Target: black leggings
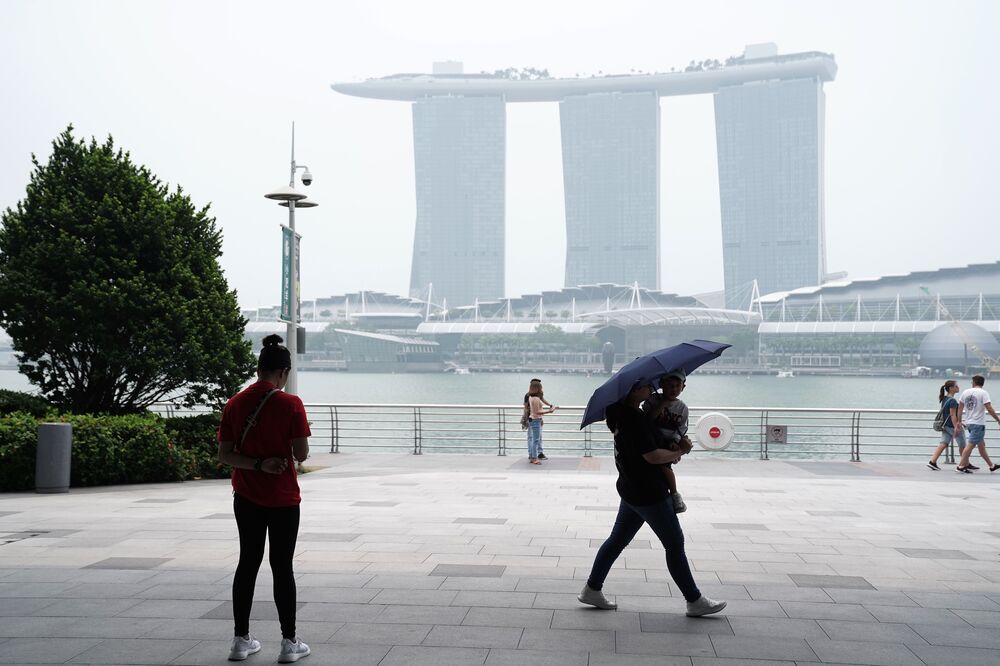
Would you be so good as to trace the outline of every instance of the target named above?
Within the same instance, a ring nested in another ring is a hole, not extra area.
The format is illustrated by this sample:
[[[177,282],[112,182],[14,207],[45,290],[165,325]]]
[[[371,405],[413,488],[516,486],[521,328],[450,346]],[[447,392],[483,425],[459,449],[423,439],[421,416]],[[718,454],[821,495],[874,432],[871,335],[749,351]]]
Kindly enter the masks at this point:
[[[256,579],[264,555],[265,537],[270,536],[269,560],[273,578],[273,594],[278,613],[283,638],[295,639],[296,633],[296,588],[292,563],[298,530],[300,515],[300,505],[272,508],[260,506],[234,493],[234,511],[239,533],[240,547],[240,558],[234,578],[232,592],[235,625],[234,634],[242,637],[248,633]]]

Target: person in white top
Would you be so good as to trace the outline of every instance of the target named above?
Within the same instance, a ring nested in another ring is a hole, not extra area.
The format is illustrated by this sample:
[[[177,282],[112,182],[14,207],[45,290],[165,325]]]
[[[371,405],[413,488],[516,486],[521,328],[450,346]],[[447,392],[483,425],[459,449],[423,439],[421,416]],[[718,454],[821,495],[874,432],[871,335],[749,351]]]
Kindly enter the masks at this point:
[[[528,443],[529,463],[534,464],[541,464],[541,460],[547,459],[542,450],[542,433],[543,417],[559,408],[545,401],[542,385],[540,379],[532,379],[526,399],[526,408],[528,412]]]
[[[985,442],[985,416],[987,412],[1000,425],[1000,418],[992,406],[989,394],[984,389],[985,378],[979,374],[972,378],[972,387],[963,391],[959,398],[958,421],[955,425],[956,432],[964,426],[968,432],[967,444],[962,452],[961,458],[955,471],[962,473],[971,473],[976,467],[970,464],[970,458],[973,450],[977,447],[981,456],[992,473],[1000,468],[1000,464],[994,465],[988,455]]]

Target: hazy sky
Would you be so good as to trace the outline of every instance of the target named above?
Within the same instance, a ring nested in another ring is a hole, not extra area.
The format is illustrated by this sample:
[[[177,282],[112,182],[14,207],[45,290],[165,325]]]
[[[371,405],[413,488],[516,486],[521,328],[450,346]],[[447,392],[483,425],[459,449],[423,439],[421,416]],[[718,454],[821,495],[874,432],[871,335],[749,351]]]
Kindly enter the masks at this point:
[[[209,203],[225,234],[223,267],[243,306],[271,305],[279,300],[280,225],[288,214],[262,194],[287,182],[290,122],[297,121],[299,162],[309,165],[316,179],[308,193],[321,207],[301,212],[303,299],[362,289],[407,293],[415,212],[410,104],[351,98],[330,91],[330,82],[430,69],[432,60],[464,60],[467,72],[533,65],[557,76],[682,68],[690,61],[738,55],[747,43],[776,41],[782,53],[811,50],[832,52],[839,66],[838,79],[827,85],[826,221],[829,269],[857,277],[996,261],[1000,199],[996,182],[1000,135],[996,34],[1000,33],[1000,1],[771,0],[614,2],[538,1],[251,2],[3,0],[0,4],[0,208],[11,206],[24,195],[32,151],[47,159],[52,139],[70,122],[83,137],[110,135],[168,183],[182,185],[198,205]],[[686,294],[722,289],[722,256],[712,97],[664,98],[662,106],[662,289]],[[507,190],[507,294],[512,295],[562,287],[565,245],[558,109],[554,103],[508,105]]]

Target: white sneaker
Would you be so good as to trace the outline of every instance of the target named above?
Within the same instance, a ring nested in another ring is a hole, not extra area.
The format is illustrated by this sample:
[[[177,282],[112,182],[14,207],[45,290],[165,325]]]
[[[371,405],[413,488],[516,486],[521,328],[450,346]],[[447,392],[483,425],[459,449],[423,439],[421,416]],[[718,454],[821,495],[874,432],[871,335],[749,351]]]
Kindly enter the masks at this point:
[[[675,493],[671,495],[673,502],[674,509],[676,514],[686,512],[687,507],[682,497],[679,493]]]
[[[277,661],[280,663],[291,663],[296,661],[301,658],[308,656],[311,652],[309,646],[296,637],[294,640],[283,638],[281,644],[281,649]]]
[[[699,599],[687,603],[687,608],[686,615],[690,617],[698,617],[719,612],[725,608],[728,602],[723,601],[715,601],[703,595]]]
[[[259,641],[255,639],[252,634],[247,634],[245,637],[241,636],[235,636],[232,641],[230,653],[228,659],[232,661],[238,661],[245,660],[250,655],[260,651],[261,645]]]
[[[586,585],[577,598],[582,603],[593,606],[600,609],[607,610],[617,610],[617,604],[608,600],[605,596],[602,591],[593,589]]]

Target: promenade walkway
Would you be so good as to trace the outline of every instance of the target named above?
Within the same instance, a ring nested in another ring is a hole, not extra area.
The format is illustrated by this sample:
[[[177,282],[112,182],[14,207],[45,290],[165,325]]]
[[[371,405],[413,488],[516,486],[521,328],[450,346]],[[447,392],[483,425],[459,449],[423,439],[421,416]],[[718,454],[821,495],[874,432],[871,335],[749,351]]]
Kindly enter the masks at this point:
[[[300,634],[314,649],[304,665],[418,664],[669,665],[829,663],[899,665],[1000,664],[1000,473],[965,476],[911,464],[751,461],[692,459],[679,466],[677,475],[690,510],[681,516],[696,577],[705,594],[730,601],[723,615],[693,620],[683,616],[684,602],[667,578],[662,551],[645,527],[619,561],[604,589],[620,604],[616,613],[586,609],[575,601],[597,548],[609,531],[617,504],[612,459],[558,457],[538,469],[519,456],[354,454],[317,454],[309,464],[330,466],[301,478],[304,500],[297,564]],[[232,628],[229,584],[238,553],[227,480],[173,484],[81,489],[66,495],[0,494],[0,663],[224,664]],[[252,629],[265,645],[249,664],[272,664],[280,640],[265,561],[258,584]]]

